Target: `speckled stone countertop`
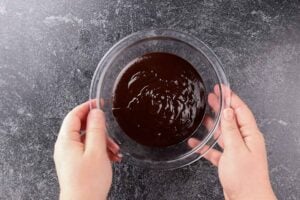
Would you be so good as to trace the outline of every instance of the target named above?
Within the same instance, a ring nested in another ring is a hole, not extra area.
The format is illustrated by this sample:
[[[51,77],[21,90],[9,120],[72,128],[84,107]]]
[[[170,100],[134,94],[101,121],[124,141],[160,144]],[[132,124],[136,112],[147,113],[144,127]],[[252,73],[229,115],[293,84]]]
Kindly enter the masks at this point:
[[[170,28],[187,32],[201,39],[213,49],[223,63],[233,89],[249,104],[256,116],[259,126],[264,134],[267,145],[270,173],[273,187],[279,199],[296,200],[300,199],[300,79],[300,1],[182,1],[156,0],[152,1],[140,0],[123,1],[99,0],[0,0],[0,199],[57,199],[59,190],[52,156],[54,143],[63,117],[74,106],[88,99],[88,92],[92,76],[97,64],[106,51],[121,38],[135,31],[152,28]],[[118,199],[224,199],[217,174],[217,170],[206,161],[200,160],[190,166],[175,170],[163,172],[132,167],[123,163],[114,166],[114,178],[110,196],[111,200]]]

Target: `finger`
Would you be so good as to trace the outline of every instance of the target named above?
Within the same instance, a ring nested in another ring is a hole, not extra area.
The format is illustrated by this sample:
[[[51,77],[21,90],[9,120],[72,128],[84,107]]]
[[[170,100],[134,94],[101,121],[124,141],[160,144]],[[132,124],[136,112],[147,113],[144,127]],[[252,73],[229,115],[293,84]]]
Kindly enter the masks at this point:
[[[120,149],[119,145],[118,145],[109,137],[107,137],[107,144],[108,150],[109,148],[111,152],[115,154],[119,154],[118,153]]]
[[[214,128],[215,124],[215,123],[211,117],[207,117],[207,115],[204,119],[203,123],[206,128],[209,132]],[[224,148],[224,145],[222,137],[218,137],[221,135],[221,129],[219,124],[218,127],[217,127],[213,136],[215,140],[218,140],[218,145],[219,143],[220,147]]]
[[[218,166],[219,161],[222,154],[221,152],[215,149],[214,149],[207,145],[206,145],[198,151],[196,152],[198,153],[202,155],[203,155],[204,158],[211,162],[214,166]],[[192,148],[196,147],[197,146],[202,142],[194,138],[190,138],[188,141],[188,145]]]
[[[232,93],[231,103],[231,107],[233,108],[235,112],[237,117],[237,121],[239,126],[241,130],[242,135],[244,138],[250,136],[252,135],[250,134],[256,134],[258,129],[256,122],[256,121],[253,114],[246,104],[234,93]]]
[[[105,110],[109,105],[110,107],[111,101],[109,99],[105,99],[101,98],[99,103],[100,107],[101,110]]]
[[[106,133],[105,120],[104,113],[99,109],[92,109],[89,114],[88,117],[87,122],[86,137],[86,141],[85,145],[86,147],[86,151],[107,153],[106,152],[106,147],[107,149],[106,143],[107,139],[106,138]]]
[[[226,149],[230,150],[230,149],[234,150],[239,149],[245,147],[245,144],[242,137],[237,124],[233,110],[230,108],[228,108],[223,111],[223,115],[221,121],[221,128],[223,136],[224,146],[224,151],[226,151]]]
[[[226,107],[230,107],[231,103],[231,91],[229,87],[222,84],[220,85],[218,84],[214,86],[214,92],[217,96],[219,99],[221,96],[222,93],[222,97],[225,99],[225,105]],[[221,90],[222,92],[221,94],[220,92]]]
[[[230,107],[232,107],[233,108],[236,115],[237,122],[240,128],[243,139],[254,134],[260,133],[257,126],[255,118],[253,114],[247,105],[242,101],[240,97],[233,92],[227,87],[223,85],[222,86],[222,91],[223,93],[223,90],[226,95],[230,94],[231,98],[230,99]],[[214,92],[215,92],[217,96],[220,96],[220,91],[218,86],[216,85],[214,88]]]
[[[100,107],[103,108],[105,104],[105,102],[103,98],[101,98],[100,101]]]
[[[219,97],[214,93],[210,93],[208,96],[208,102],[211,107],[212,107],[213,111],[213,112],[217,113],[219,112],[220,106]],[[219,144],[221,148],[225,148],[224,147],[223,137],[220,137],[221,132],[221,128],[219,124],[216,130],[214,135],[214,139],[218,139],[218,144]],[[208,118],[206,124],[207,122],[206,127],[210,130],[212,129],[214,125],[214,120],[213,122],[212,118]]]
[[[119,153],[120,148],[119,145],[117,145],[108,135],[107,137],[107,147],[111,153],[112,154],[111,158],[113,158],[110,160],[115,161],[120,161],[121,159],[121,157]],[[105,104],[105,102],[103,98],[101,98],[100,101],[100,108],[103,108]]]
[[[97,108],[97,99],[92,99],[88,102],[90,102],[90,108],[91,110],[95,108]]]
[[[221,152],[215,149],[211,148],[209,150],[209,148],[206,144],[205,147],[207,147],[206,151],[203,155],[204,158],[211,162],[214,166],[218,166],[220,158],[221,158],[222,154]]]
[[[110,137],[107,137],[107,152],[109,156],[109,159],[113,162],[120,162],[122,157],[122,154],[119,153],[120,148],[119,147]],[[86,136],[86,132],[85,130],[83,134],[81,134],[81,141],[84,145]]]
[[[96,108],[97,108],[97,100],[95,99],[91,99],[90,101],[89,99],[90,109],[90,110]],[[86,117],[85,119],[81,121],[81,131],[84,130],[86,130]]]
[[[220,133],[218,134],[218,138],[214,138],[217,139],[217,142],[219,146],[223,149],[224,149],[224,141],[223,137],[221,133],[221,126],[219,126],[219,129],[218,127]]]
[[[122,158],[122,154],[118,152],[120,151],[120,149],[119,145],[118,145],[109,137],[107,137],[107,144],[108,152],[110,152],[110,160],[114,162],[120,162]]]
[[[123,157],[118,154],[117,155],[112,152],[108,149],[107,152],[108,156],[110,160],[110,161],[115,162],[120,162],[122,158]]]
[[[81,141],[80,132],[82,125],[83,121],[84,122],[89,111],[89,101],[86,102],[76,107],[71,111],[69,112],[63,121],[58,137],[58,140],[63,139],[71,140],[79,142]]]
[[[220,108],[220,104],[218,96],[214,93],[210,93],[208,96],[208,102],[211,107],[213,111],[213,112],[218,113]]]

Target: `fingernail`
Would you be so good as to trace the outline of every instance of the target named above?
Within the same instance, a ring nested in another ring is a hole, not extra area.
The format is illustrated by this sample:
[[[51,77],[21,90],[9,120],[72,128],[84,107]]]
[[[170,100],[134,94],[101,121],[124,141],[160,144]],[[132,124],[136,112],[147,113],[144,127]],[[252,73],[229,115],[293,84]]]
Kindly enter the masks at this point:
[[[224,115],[223,113],[224,119],[229,121],[233,119],[234,116],[233,111],[232,109],[228,108],[224,110]]]
[[[99,111],[99,109],[95,108],[94,108],[90,110],[90,113],[95,114],[93,113],[98,113]]]
[[[122,158],[124,156],[120,153],[119,153],[116,155],[120,158]]]
[[[231,98],[230,97],[226,97],[225,100],[225,105],[228,107],[232,106],[231,105]]]

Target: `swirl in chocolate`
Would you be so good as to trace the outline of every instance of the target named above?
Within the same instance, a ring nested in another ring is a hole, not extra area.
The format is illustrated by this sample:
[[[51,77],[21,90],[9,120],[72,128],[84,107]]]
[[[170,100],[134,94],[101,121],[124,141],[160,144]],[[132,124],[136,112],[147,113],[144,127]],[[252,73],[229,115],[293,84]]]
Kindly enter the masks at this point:
[[[130,138],[143,145],[155,147],[165,147],[179,143],[191,136],[201,123],[205,110],[205,90],[202,79],[199,74],[191,64],[182,58],[172,54],[167,53],[153,52],[135,59],[129,63],[119,75],[114,86],[113,109],[113,113],[120,127]]]

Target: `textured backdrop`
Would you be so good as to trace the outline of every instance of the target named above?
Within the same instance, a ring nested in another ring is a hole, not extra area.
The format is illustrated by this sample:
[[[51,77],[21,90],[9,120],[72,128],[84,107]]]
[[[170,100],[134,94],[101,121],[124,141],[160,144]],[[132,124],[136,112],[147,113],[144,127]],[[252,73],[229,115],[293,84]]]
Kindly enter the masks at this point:
[[[54,143],[63,117],[74,106],[88,99],[88,93],[92,75],[100,59],[109,48],[121,38],[135,31],[152,28],[171,28],[187,32],[199,38],[209,45],[220,58],[229,77],[233,89],[249,104],[256,116],[259,125],[266,139],[272,185],[279,199],[292,200],[300,199],[300,90],[300,1],[185,1],[157,0],[153,1],[139,0],[126,1],[96,0],[0,0],[0,199],[57,199],[59,190],[52,157]],[[110,199],[173,199],[223,199],[222,191],[217,174],[217,170],[203,159],[193,165],[178,170],[163,172],[146,170],[129,166],[124,163],[114,166],[114,179]]]

